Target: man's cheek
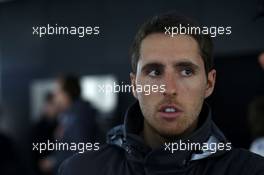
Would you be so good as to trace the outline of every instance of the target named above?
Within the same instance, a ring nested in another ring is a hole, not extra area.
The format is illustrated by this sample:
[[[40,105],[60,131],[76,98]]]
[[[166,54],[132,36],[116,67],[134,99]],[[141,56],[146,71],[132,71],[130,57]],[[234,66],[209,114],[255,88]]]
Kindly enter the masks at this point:
[[[185,87],[178,95],[178,100],[177,100],[180,104],[184,106],[184,108],[191,110],[192,108],[196,108],[197,105],[201,103],[200,100],[201,102],[202,94],[203,94],[202,89],[193,88],[189,87]]]
[[[200,98],[200,96],[205,94],[206,87],[205,84],[202,83],[202,79],[201,81],[200,79],[195,81],[195,80],[182,83],[182,86],[180,91],[184,94],[188,96],[188,98],[196,98],[196,97]]]

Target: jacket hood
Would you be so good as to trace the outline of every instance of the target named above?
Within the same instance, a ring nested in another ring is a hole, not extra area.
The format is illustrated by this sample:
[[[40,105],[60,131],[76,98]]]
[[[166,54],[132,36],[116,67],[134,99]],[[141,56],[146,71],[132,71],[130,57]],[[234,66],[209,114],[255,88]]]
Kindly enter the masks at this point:
[[[115,127],[108,132],[107,137],[107,143],[115,146],[126,151],[126,155],[128,159],[135,161],[146,161],[146,156],[149,160],[151,157],[151,164],[157,163],[157,165],[163,164],[168,165],[172,163],[181,166],[188,164],[189,162],[219,156],[225,153],[227,151],[224,149],[219,149],[216,145],[220,143],[223,144],[227,144],[228,142],[223,134],[214,123],[211,118],[211,110],[208,104],[204,103],[202,110],[199,116],[199,120],[197,129],[193,133],[186,137],[176,140],[172,143],[168,143],[156,149],[152,149],[144,144],[143,138],[139,135],[143,128],[143,123],[144,119],[139,106],[139,102],[135,102],[127,111],[125,117],[124,124]],[[175,150],[174,147],[176,145],[178,146],[183,143],[191,145],[191,143],[200,144],[201,147],[198,149],[189,149]]]

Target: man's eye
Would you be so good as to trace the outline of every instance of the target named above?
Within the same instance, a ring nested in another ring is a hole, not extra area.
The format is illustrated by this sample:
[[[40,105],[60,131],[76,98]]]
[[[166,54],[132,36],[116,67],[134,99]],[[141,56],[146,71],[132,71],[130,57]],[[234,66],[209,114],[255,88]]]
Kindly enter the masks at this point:
[[[192,75],[193,74],[193,70],[188,68],[184,68],[186,69],[181,70],[181,75],[185,77],[188,77]]]
[[[160,75],[161,74],[159,70],[151,70],[153,71],[149,71],[148,75],[152,77],[155,77]]]

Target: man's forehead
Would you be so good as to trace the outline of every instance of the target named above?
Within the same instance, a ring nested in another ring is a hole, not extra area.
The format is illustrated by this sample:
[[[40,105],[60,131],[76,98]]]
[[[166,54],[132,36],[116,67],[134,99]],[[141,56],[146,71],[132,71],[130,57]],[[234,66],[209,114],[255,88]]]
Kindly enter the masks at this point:
[[[166,62],[191,61],[194,62],[200,63],[200,53],[197,42],[191,37],[187,35],[178,35],[180,36],[174,38],[161,34],[150,34],[152,35],[146,37],[142,42],[140,52],[140,57],[139,61],[148,62],[150,61],[161,62],[159,63]]]
[[[154,33],[147,36],[142,40],[141,45],[141,50],[156,48],[164,48],[162,49],[168,48],[168,49],[172,48],[177,50],[185,48],[186,49],[197,49],[199,50],[198,44],[197,42],[192,36],[180,34],[173,37],[171,37],[162,33]]]

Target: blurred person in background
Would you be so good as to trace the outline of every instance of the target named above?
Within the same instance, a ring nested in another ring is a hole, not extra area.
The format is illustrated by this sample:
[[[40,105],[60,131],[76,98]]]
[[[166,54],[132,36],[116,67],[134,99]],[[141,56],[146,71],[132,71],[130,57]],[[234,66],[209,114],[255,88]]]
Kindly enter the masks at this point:
[[[81,97],[81,86],[79,80],[79,78],[73,75],[68,75],[57,78],[56,84],[57,82],[55,93],[55,102],[60,112],[59,117],[59,122],[58,126],[56,130],[55,136],[58,141],[64,143],[85,143],[89,142],[93,143],[95,141],[96,131],[96,125],[95,121],[96,111],[88,102],[84,101]],[[58,167],[63,160],[75,153],[74,151],[66,150],[64,151],[60,150],[55,152],[55,154],[41,161],[40,165],[42,170],[48,172],[52,172],[56,173]]]
[[[18,148],[15,146],[15,142],[6,134],[0,128],[0,174],[3,175],[14,175],[21,174],[25,173],[25,169],[22,166],[20,155]],[[0,123],[2,118],[3,112],[1,106],[0,108]]]
[[[251,151],[264,157],[264,96],[260,97],[255,98],[250,104],[249,107],[249,116],[248,114],[249,119],[249,123],[250,129],[252,136],[253,141],[250,147],[250,151]]]
[[[48,140],[52,142],[54,141],[54,135],[58,122],[57,123],[58,110],[54,100],[54,94],[50,92],[45,96],[43,109],[41,114],[40,119],[33,127],[33,143],[46,143]],[[33,154],[33,158],[34,162],[36,165],[36,171],[40,174],[48,174],[45,172],[41,172],[41,170],[39,166],[39,162],[44,158],[50,155],[53,151],[49,150],[46,150],[41,153],[37,152],[39,151],[34,151]]]
[[[260,81],[258,86],[257,95],[260,96],[264,96],[264,52],[262,52],[258,57],[258,61],[260,66],[262,69],[263,70],[261,75],[259,75],[260,77]]]
[[[250,151],[260,155],[263,156],[264,156],[264,98],[263,94],[264,86],[264,80],[262,77],[259,86],[259,90],[258,94],[259,94],[249,105],[248,110],[248,114],[249,128],[251,133],[252,139],[253,140],[250,146]],[[258,60],[259,64],[262,69],[264,70],[264,52],[263,52],[259,55]],[[262,72],[262,75],[259,75],[263,77],[263,74],[264,72]]]
[[[264,52],[260,54],[258,59],[259,63],[263,70],[264,70]]]
[[[14,144],[11,139],[4,134],[2,133],[0,133],[0,174],[3,175],[16,175],[23,172],[20,172],[19,167],[19,157],[15,149],[14,148]]]

